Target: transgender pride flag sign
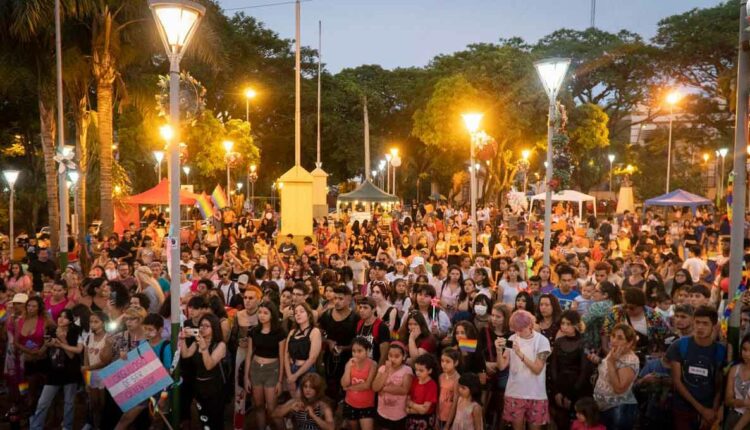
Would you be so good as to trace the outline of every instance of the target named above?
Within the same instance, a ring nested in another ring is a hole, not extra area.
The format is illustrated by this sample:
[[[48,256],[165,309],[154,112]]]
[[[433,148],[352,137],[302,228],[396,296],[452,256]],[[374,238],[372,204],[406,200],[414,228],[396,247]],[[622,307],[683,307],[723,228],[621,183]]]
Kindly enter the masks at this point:
[[[139,347],[128,352],[127,360],[118,360],[106,367],[98,371],[100,378],[122,411],[126,412],[173,383],[172,379],[163,365],[146,341],[142,341]]]

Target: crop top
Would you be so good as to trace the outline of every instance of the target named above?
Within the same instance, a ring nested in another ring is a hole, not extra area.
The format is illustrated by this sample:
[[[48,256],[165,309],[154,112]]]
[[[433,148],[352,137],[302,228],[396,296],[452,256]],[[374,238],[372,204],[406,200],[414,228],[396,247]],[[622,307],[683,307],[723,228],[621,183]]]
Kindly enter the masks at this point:
[[[248,335],[252,340],[253,354],[259,357],[266,358],[279,358],[280,353],[279,348],[279,343],[285,339],[287,334],[281,327],[268,333],[262,333],[262,325],[258,325],[250,328]]]
[[[300,360],[307,360],[309,357],[311,346],[310,334],[313,328],[312,326],[303,331],[295,330],[292,334],[288,341],[287,349],[290,357],[293,361]]]

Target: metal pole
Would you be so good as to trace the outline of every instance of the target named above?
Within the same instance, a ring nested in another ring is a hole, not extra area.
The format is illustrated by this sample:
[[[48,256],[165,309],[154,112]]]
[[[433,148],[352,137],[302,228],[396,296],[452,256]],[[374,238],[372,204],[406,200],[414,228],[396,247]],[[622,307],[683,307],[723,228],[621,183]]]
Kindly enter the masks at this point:
[[[555,101],[553,97],[550,100],[548,116],[548,132],[546,161],[547,161],[545,180],[545,207],[544,230],[543,262],[546,266],[550,264],[551,241],[551,223],[552,201],[552,191],[549,184],[552,179],[553,172],[552,165],[552,140],[554,131],[553,126],[553,120],[555,113]]]
[[[58,152],[63,155],[64,145],[64,126],[63,93],[62,66],[60,0],[55,0],[55,29],[56,57],[57,122],[58,138]],[[66,177],[64,172],[58,174],[59,202],[59,259],[61,271],[66,269],[68,256],[67,255],[68,248],[67,237],[68,199],[68,191]]]
[[[10,201],[9,205],[10,217],[9,233],[10,247],[10,260],[13,261],[14,243],[15,238],[14,237],[14,196],[15,198],[14,184],[10,184]]]
[[[320,168],[322,166],[321,157],[321,129],[320,125],[321,119],[321,73],[322,51],[322,22],[319,20],[319,38],[318,59],[317,94],[317,148],[316,167]],[[369,170],[368,166],[365,170]]]
[[[393,186],[392,184],[393,190],[393,194],[395,197],[396,193],[396,166],[394,166],[392,170],[393,172]]]
[[[666,193],[670,193],[670,184],[671,162],[672,135],[673,113],[673,104],[670,103],[670,111],[668,143],[668,157],[667,164],[666,187]]]
[[[740,185],[733,188],[733,200],[732,204],[733,216],[733,224],[731,230],[730,255],[729,268],[730,268],[729,297],[734,297],[742,277],[744,240],[744,224],[745,220],[744,211],[746,197],[746,169],[747,156],[746,147],[747,143],[748,111],[748,97],[750,93],[750,82],[748,78],[750,71],[750,57],[748,53],[750,38],[744,28],[747,21],[746,1],[741,1],[740,8],[739,33],[739,47],[736,104],[734,158],[735,184]],[[735,306],[729,321],[729,340],[735,347],[739,346],[740,311],[743,306]]]
[[[254,185],[255,181],[252,181],[251,184],[251,196],[250,203],[251,213],[251,217],[254,216],[255,211],[254,204]]]
[[[168,143],[169,160],[168,165],[168,176],[170,185],[169,202],[170,213],[169,217],[170,225],[167,244],[169,256],[170,296],[171,342],[172,354],[176,354],[181,321],[180,294],[180,208],[179,201],[180,179],[180,166],[179,149],[177,143],[179,139],[179,90],[180,86],[179,77],[179,59],[175,53],[170,60],[170,122],[174,132],[173,140]],[[173,404],[174,416],[172,422],[176,429],[179,424],[179,384],[174,388]],[[179,380],[180,367],[178,365],[173,376],[175,380]]]
[[[613,166],[613,162],[611,161],[608,163],[610,164],[609,171],[609,190],[610,194],[612,192],[613,178],[612,172]]]
[[[300,23],[301,7],[300,0],[297,0],[295,9],[296,19],[295,46],[295,103],[295,166],[301,166],[301,64]]]
[[[472,246],[472,254],[476,256],[477,244],[477,228],[476,203],[477,198],[476,191],[476,180],[475,159],[475,147],[476,133],[472,132],[470,139],[470,187],[471,211],[472,225],[470,226],[471,230]]]
[[[227,156],[227,184],[226,193],[227,199],[229,202],[230,207],[231,205],[231,196],[230,198],[231,182],[230,176],[229,153]]]

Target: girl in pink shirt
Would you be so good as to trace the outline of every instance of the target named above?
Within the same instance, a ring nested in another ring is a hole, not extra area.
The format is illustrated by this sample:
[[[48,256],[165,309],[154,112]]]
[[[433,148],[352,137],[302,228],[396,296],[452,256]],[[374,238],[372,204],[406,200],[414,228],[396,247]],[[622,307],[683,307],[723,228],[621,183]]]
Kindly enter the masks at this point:
[[[404,429],[406,416],[406,401],[412,383],[413,375],[412,369],[405,364],[406,352],[406,347],[401,341],[394,341],[389,344],[388,357],[385,364],[379,368],[372,385],[372,389],[378,394],[377,417],[376,429],[400,430]]]

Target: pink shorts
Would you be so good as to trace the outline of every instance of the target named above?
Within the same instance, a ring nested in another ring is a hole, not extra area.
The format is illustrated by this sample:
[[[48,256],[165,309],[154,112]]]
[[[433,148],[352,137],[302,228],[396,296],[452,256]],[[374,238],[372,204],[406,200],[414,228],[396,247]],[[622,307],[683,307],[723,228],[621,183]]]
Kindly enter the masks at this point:
[[[506,396],[504,400],[503,416],[503,420],[510,422],[519,421],[523,420],[527,423],[535,425],[545,425],[549,420],[549,415],[548,400],[535,400],[519,399]]]

